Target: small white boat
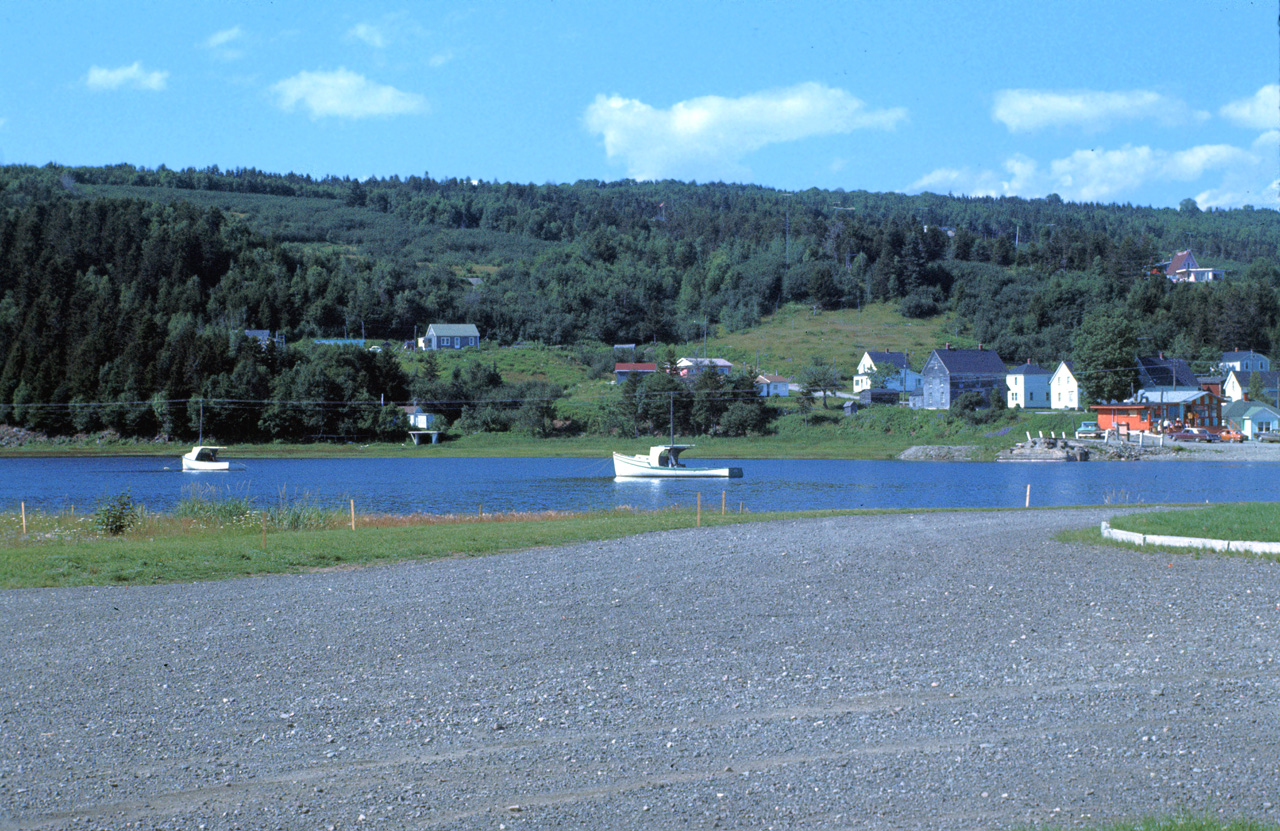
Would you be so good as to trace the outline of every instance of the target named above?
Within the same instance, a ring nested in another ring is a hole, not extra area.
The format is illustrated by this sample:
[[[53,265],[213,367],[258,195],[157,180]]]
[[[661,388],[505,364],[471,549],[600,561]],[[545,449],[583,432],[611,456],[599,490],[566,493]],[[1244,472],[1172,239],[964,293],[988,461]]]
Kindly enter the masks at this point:
[[[218,459],[218,451],[227,448],[218,446],[205,446],[197,445],[190,452],[182,456],[182,471],[217,471],[240,470],[245,469],[243,464],[225,461]]]
[[[695,445],[664,445],[652,446],[647,454],[627,455],[613,452],[613,460],[616,478],[692,478],[699,477],[742,478],[742,469],[737,467],[713,468],[687,467],[679,461],[679,454]]]

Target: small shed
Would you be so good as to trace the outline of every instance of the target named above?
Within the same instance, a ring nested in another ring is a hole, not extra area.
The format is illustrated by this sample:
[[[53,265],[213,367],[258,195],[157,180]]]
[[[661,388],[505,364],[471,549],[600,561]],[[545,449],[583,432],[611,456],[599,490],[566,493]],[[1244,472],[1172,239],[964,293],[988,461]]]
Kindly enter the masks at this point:
[[[895,405],[899,403],[901,394],[899,390],[887,388],[870,388],[859,391],[857,400],[860,406],[865,407],[875,405]]]

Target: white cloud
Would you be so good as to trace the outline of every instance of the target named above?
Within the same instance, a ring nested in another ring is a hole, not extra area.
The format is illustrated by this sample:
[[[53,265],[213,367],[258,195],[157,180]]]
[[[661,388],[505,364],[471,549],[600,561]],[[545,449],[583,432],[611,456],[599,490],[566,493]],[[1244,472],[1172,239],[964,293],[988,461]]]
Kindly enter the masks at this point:
[[[219,31],[210,36],[205,43],[207,47],[216,49],[227,45],[243,36],[243,29],[238,25],[229,29]]]
[[[243,42],[244,32],[241,26],[236,26],[216,32],[204,41],[203,46],[212,52],[219,58],[225,60],[236,60],[243,56],[243,51],[239,45]]]
[[[429,65],[433,68],[438,68],[448,63],[453,60],[454,56],[453,51],[447,50],[433,55],[429,60]]]
[[[1040,90],[1013,89],[997,91],[992,113],[993,119],[1004,124],[1011,132],[1022,132],[1054,127],[1076,127],[1091,131],[1100,131],[1119,121],[1143,120],[1169,126],[1205,120],[1209,114],[1199,111],[1192,111],[1185,103],[1151,91],[1137,90],[1116,92],[1076,91],[1067,92]]]
[[[1230,102],[1220,109],[1220,115],[1244,127],[1266,130],[1280,126],[1280,84],[1271,84],[1262,87],[1251,97]]]
[[[1222,185],[1204,190],[1196,199],[1201,207],[1222,207],[1247,203],[1275,206],[1275,194],[1268,177],[1267,152],[1273,154],[1280,137],[1280,131],[1257,141],[1250,150],[1228,145],[1203,145],[1177,151],[1127,145],[1114,150],[1080,150],[1042,166],[1027,156],[1016,154],[1005,161],[1000,171],[966,168],[939,168],[910,184],[908,191],[956,192],[976,196],[1008,196],[1037,197],[1054,192],[1072,201],[1102,202],[1132,199],[1131,194],[1154,182],[1199,182],[1209,175],[1221,175]]]
[[[271,87],[280,107],[289,112],[301,106],[314,118],[333,116],[356,119],[360,118],[425,113],[429,108],[426,100],[423,96],[398,90],[393,87],[375,83],[356,73],[342,68],[331,72],[303,72],[277,83]]]
[[[112,90],[127,86],[136,89],[158,91],[165,89],[169,73],[165,71],[146,71],[139,62],[135,62],[130,66],[111,69],[94,66],[90,68],[85,80],[86,85],[92,90]]]
[[[812,82],[735,98],[705,96],[678,103],[664,111],[634,99],[599,94],[584,114],[584,124],[591,132],[602,135],[609,160],[621,159],[634,179],[689,178],[728,178],[742,175],[741,159],[764,146],[816,136],[846,133],[859,129],[893,129],[907,118],[905,108],[873,110],[848,92]]]
[[[986,196],[1019,195],[1035,189],[1039,173],[1039,166],[1032,158],[1017,153],[1003,163],[1003,175],[998,171],[984,170],[976,171],[970,168],[939,168],[919,179],[908,187],[908,191],[955,192],[973,196]]]
[[[1070,193],[1084,201],[1102,201],[1136,189],[1148,181],[1167,180],[1193,182],[1212,170],[1230,170],[1249,165],[1254,159],[1248,151],[1225,145],[1205,145],[1174,152],[1126,145],[1116,151],[1080,150],[1066,158],[1053,161],[1050,166],[1050,186],[1062,193]]]
[[[377,25],[365,22],[358,24],[348,31],[347,36],[359,40],[376,49],[381,49],[386,47],[388,41],[384,30]]]

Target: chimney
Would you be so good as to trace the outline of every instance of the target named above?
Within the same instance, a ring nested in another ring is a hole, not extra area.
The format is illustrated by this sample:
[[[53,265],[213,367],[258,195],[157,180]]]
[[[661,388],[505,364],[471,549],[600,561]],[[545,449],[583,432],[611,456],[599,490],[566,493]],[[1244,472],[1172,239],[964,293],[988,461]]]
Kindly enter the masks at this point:
[[[1031,359],[1029,358],[1027,358],[1026,363],[1026,365],[1030,366],[1031,364]]]
[[[947,351],[952,349],[950,342],[946,342],[944,347]]]
[[[979,343],[977,347],[978,351],[983,351],[984,348],[982,343]]]

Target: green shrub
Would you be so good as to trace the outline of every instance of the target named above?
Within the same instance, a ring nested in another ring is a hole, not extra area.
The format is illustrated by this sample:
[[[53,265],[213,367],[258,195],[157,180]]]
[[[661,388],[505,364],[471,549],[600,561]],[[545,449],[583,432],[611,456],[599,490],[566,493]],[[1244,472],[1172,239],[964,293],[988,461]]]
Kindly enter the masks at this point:
[[[122,535],[139,523],[141,519],[141,507],[134,502],[129,488],[114,495],[101,498],[98,502],[98,507],[95,513],[95,526],[100,532],[115,536]]]

